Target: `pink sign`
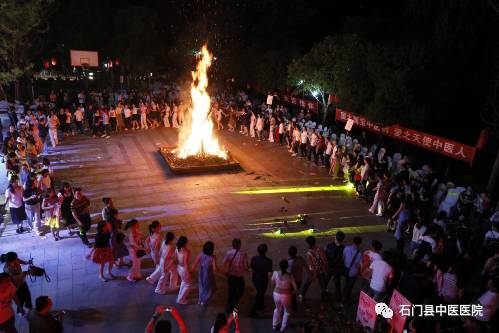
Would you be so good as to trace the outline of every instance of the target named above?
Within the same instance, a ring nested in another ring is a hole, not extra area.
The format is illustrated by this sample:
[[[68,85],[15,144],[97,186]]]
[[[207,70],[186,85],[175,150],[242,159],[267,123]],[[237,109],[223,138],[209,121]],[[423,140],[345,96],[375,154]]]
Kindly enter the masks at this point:
[[[357,310],[356,321],[360,323],[364,328],[369,328],[373,332],[375,324],[377,316],[375,311],[376,301],[363,292],[361,290],[359,298],[359,302]]]
[[[401,316],[401,310],[405,308],[411,308],[412,303],[407,300],[403,295],[396,290],[394,290],[390,301],[389,307],[393,312],[393,317],[390,319],[388,319],[388,322],[394,331],[398,333],[402,333],[404,328],[407,316]]]

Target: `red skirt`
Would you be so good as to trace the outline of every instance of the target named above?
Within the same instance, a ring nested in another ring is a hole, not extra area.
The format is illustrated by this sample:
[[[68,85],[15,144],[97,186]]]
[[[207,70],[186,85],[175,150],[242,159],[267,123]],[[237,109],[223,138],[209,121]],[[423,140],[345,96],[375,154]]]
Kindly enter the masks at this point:
[[[95,249],[92,256],[92,260],[94,263],[101,264],[112,262],[114,262],[114,258],[113,253],[111,248],[95,248]]]

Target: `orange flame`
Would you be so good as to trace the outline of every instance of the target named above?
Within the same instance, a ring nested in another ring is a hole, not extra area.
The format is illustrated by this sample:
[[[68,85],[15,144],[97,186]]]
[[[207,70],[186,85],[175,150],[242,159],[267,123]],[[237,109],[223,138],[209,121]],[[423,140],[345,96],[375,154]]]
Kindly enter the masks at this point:
[[[201,59],[197,65],[196,71],[192,73],[193,81],[191,85],[191,92],[192,108],[187,120],[183,123],[179,133],[179,140],[178,147],[175,152],[179,158],[186,158],[190,156],[213,155],[226,159],[228,153],[220,147],[218,141],[213,132],[213,123],[209,114],[211,101],[209,95],[206,90],[208,86],[207,72],[212,63],[212,55],[208,50],[205,44],[201,50]]]

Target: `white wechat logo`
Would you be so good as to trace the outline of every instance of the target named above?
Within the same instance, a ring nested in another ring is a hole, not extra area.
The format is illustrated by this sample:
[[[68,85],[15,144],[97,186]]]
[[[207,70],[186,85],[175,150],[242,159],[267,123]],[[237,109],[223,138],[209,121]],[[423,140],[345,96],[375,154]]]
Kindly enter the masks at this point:
[[[393,317],[393,313],[392,309],[389,308],[387,304],[380,302],[375,305],[375,311],[377,315],[381,315],[382,317],[386,319],[390,319]]]

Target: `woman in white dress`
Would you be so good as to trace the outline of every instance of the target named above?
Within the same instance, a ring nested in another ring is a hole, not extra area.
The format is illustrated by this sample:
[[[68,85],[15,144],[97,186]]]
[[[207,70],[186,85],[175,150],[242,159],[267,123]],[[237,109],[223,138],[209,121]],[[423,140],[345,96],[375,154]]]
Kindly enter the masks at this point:
[[[274,116],[273,115],[270,117],[270,121],[269,138],[269,142],[274,142],[274,131],[276,123],[276,120]]]
[[[157,221],[153,221],[149,226],[149,235],[146,240],[146,245],[149,249],[151,257],[156,267],[159,265],[160,259],[160,249],[162,241],[161,232],[161,224]]]
[[[255,115],[253,111],[251,111],[250,126],[249,132],[250,130],[250,135],[253,139],[255,137],[255,133],[256,119]]]
[[[127,277],[127,281],[134,282],[142,279],[141,270],[141,257],[145,256],[146,250],[143,245],[142,236],[140,231],[138,221],[135,219],[130,220],[124,230],[130,229],[130,233],[128,237],[129,245],[129,256],[131,260],[132,264]]]
[[[190,255],[190,251],[187,247],[188,240],[185,236],[181,236],[177,242],[177,247],[175,251],[175,255],[177,263],[177,271],[181,281],[180,288],[176,302],[184,305],[188,303],[187,299],[191,289],[192,284],[192,280],[189,268]]]
[[[170,120],[169,121],[170,113],[170,109],[169,105],[165,103],[164,110],[165,110],[163,118],[163,123],[165,128],[171,127]]]
[[[177,121],[178,113],[178,106],[174,104],[173,107],[172,123],[172,127],[174,128],[178,128],[179,126]]]
[[[171,231],[166,234],[165,240],[161,246],[160,255],[160,262],[153,273],[145,280],[152,284],[158,282],[154,293],[160,294],[164,294],[170,291],[178,290],[178,275],[177,271],[175,253],[176,248],[173,242],[175,238],[174,234]]]

